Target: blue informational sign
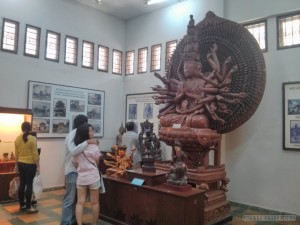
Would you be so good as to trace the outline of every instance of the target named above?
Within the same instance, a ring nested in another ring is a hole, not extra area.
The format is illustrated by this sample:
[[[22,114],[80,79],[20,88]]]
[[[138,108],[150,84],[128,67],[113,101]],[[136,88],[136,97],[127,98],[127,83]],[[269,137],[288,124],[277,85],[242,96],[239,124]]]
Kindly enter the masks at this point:
[[[144,182],[144,180],[143,179],[135,178],[134,178],[131,183],[131,184],[139,186],[142,186]]]

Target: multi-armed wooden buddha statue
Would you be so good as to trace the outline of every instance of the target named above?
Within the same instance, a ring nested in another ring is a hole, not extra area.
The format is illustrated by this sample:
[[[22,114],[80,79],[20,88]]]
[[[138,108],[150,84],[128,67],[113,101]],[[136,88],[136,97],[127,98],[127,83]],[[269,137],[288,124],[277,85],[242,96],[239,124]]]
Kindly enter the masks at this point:
[[[159,112],[160,124],[159,138],[170,146],[174,146],[175,139],[179,141],[182,149],[187,156],[186,162],[188,182],[206,190],[205,215],[206,222],[219,219],[228,215],[229,211],[229,205],[226,199],[227,184],[229,180],[226,176],[225,167],[221,162],[221,135],[236,128],[248,120],[256,110],[261,100],[265,86],[265,67],[263,55],[254,37],[242,25],[215,16],[212,12],[208,12],[204,20],[196,25],[192,15],[187,28],[187,33],[179,43],[173,54],[166,76],[162,77],[158,73],[154,75],[164,83],[164,87],[157,85],[151,88],[159,94],[153,97],[157,104],[163,104]],[[167,169],[167,165],[157,164],[156,169]]]

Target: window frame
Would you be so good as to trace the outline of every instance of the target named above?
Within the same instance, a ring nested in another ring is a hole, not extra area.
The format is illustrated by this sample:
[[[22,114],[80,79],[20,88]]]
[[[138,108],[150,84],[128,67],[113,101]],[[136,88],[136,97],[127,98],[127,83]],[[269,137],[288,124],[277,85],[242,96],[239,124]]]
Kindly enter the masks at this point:
[[[108,72],[109,64],[109,47],[101,45],[98,45],[98,52],[97,56],[98,54],[97,61],[97,70],[102,72],[106,72],[106,73]],[[107,50],[106,53],[107,51],[107,57],[105,62],[106,64],[106,69],[104,70],[99,68],[100,56],[100,54],[99,49],[102,48],[103,48]]]
[[[18,47],[19,35],[20,23],[16,21],[5,18],[3,18],[2,22],[2,26],[1,43],[1,51],[6,52],[17,54],[18,52]],[[5,28],[5,24],[6,22],[15,24],[16,28],[15,27],[14,40],[14,50],[12,50],[4,48],[4,38],[5,34],[4,30]]]
[[[60,44],[61,34],[57,32],[51,30],[47,30],[46,33],[46,39],[45,54],[45,60],[56,62],[59,62],[60,52]],[[57,36],[57,58],[55,59],[49,58],[47,57],[48,43],[48,34],[51,34],[49,33],[54,34]]]
[[[166,71],[169,69],[170,61],[168,60],[171,60],[173,54],[177,46],[178,42],[177,40],[173,40],[171,41],[167,41],[166,43],[165,58],[165,69]],[[173,51],[173,53],[170,53],[170,57],[168,57],[168,53],[170,52],[168,52],[170,48],[169,49],[169,45],[173,44],[171,43],[176,43],[176,45]]]
[[[162,50],[162,44],[155,44],[157,45],[152,45],[151,48],[151,57],[150,62],[151,60],[150,65],[150,72],[160,71],[161,70],[161,66]],[[154,54],[156,50],[155,48],[158,47],[160,48],[159,59],[160,60],[153,60],[154,56],[155,58]],[[157,69],[152,68],[155,67],[154,61],[155,63],[155,61],[159,61],[159,68]]]
[[[265,25],[264,30],[265,36],[264,41],[265,39],[265,49],[261,49],[262,52],[267,52],[268,50],[268,38],[267,29],[268,31],[267,26],[267,19],[262,19],[264,20],[259,20],[253,21],[249,23],[246,23],[242,24],[244,27],[246,29],[251,33],[256,40],[260,48],[260,43],[259,42],[255,37],[248,29],[246,26],[252,26],[258,24],[264,23]]]
[[[41,32],[41,28],[35,26],[29,25],[31,24],[26,24],[25,31],[24,47],[24,51],[23,55],[26,56],[35,58],[39,58],[40,50],[40,44]],[[26,53],[27,45],[27,30],[28,28],[35,29],[37,31],[36,46],[37,51],[36,51],[37,53],[36,54],[32,54]]]
[[[131,51],[126,51],[125,56],[125,76],[132,75],[134,74],[134,64],[135,54],[135,50],[129,50]],[[132,73],[127,73],[128,64],[129,64],[127,60],[128,58],[128,54],[129,54],[131,53],[133,54],[132,61],[130,64],[132,64]]]
[[[78,62],[78,49],[79,43],[78,38],[73,36],[67,35],[65,37],[65,46],[64,55],[65,53],[64,58],[64,63],[68,65],[72,65],[77,66]],[[75,59],[75,62],[74,63],[70,62],[68,62],[66,61],[67,55],[67,40],[69,39],[73,39],[76,43]]]
[[[122,62],[123,52],[121,50],[113,49],[112,54],[112,74],[121,75],[122,75]],[[114,59],[114,52],[116,52],[120,53],[120,60],[121,58],[120,65],[120,73],[118,73],[114,72],[114,64],[115,66]]]
[[[89,41],[83,40],[82,43],[82,56],[81,67],[83,68],[90,69],[94,69],[94,57],[95,57],[94,53],[95,53],[94,49],[95,45],[94,43]],[[84,45],[85,43],[93,45],[92,46],[92,52],[91,56],[92,54],[91,66],[87,66],[83,64],[84,62]]]
[[[281,25],[280,21],[281,19],[295,16],[299,15],[298,16],[300,17],[300,11],[297,12],[291,13],[290,13],[282,15],[277,16],[276,18],[276,22],[277,38],[277,50],[289,49],[290,48],[300,47],[300,43],[298,44],[291,45],[285,46],[280,46],[280,25]],[[300,22],[300,18],[299,19]]]
[[[137,65],[137,74],[147,73],[147,69],[148,53],[148,47],[143,47],[141,48],[138,49],[138,54],[137,58],[138,56]],[[140,57],[140,53],[142,50],[146,50],[146,57],[145,62],[146,66],[145,67],[145,71],[141,71],[138,69],[143,67],[140,67],[140,64],[144,62],[140,62],[141,58]]]

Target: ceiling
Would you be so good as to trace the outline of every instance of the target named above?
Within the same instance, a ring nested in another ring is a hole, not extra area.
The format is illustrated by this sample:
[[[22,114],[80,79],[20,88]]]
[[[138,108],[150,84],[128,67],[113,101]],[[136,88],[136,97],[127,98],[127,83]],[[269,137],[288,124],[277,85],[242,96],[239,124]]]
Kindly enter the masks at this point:
[[[100,5],[96,3],[96,0],[71,0],[71,1],[82,4],[83,5],[91,7],[108,14],[113,15],[113,16],[123,20],[128,20],[132,18],[158,10],[180,2],[182,0],[150,0],[148,4],[149,5],[144,5],[144,0],[102,0],[102,4]],[[159,3],[154,3],[157,2]]]

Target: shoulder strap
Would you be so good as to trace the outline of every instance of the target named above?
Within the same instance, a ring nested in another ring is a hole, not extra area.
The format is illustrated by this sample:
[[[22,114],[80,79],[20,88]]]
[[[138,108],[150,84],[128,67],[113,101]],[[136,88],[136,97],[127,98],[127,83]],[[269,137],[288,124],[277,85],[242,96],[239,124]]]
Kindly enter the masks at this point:
[[[83,151],[82,153],[88,161],[98,169],[98,168],[94,163],[90,161],[84,153]]]

